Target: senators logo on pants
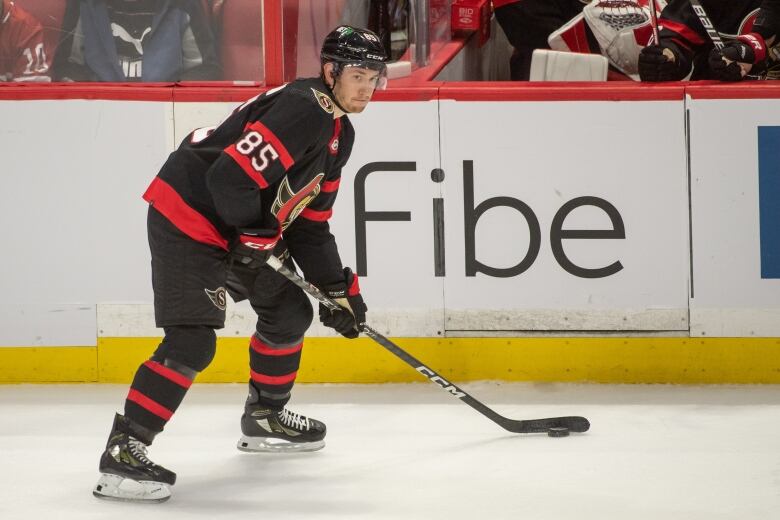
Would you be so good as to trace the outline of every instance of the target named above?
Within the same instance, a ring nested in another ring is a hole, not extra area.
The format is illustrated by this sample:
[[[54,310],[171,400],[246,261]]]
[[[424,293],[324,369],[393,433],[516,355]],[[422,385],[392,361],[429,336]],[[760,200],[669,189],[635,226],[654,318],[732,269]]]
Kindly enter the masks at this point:
[[[206,293],[211,301],[218,309],[222,310],[226,310],[226,289],[223,287],[219,287],[215,290],[204,289]]]

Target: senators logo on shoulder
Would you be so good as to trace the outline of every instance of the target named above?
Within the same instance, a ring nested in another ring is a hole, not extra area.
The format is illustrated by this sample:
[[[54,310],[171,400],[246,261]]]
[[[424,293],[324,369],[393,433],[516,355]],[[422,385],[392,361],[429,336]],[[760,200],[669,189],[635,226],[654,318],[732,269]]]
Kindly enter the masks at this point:
[[[321,108],[326,112],[330,114],[334,114],[335,107],[333,102],[330,97],[323,93],[313,88],[311,89],[315,96]]]

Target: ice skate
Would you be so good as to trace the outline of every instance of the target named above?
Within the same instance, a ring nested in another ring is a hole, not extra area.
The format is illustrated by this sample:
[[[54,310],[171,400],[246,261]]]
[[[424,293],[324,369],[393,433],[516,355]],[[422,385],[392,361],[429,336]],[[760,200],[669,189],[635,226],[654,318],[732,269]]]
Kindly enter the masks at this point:
[[[147,444],[140,440],[133,435],[147,439],[154,436],[143,435],[142,428],[117,413],[106,448],[100,460],[99,468],[101,476],[93,491],[93,495],[102,499],[142,502],[162,502],[171,497],[170,487],[175,483],[176,474],[150,461],[147,456]]]
[[[325,424],[320,421],[292,412],[286,408],[280,410],[268,408],[258,403],[256,390],[250,385],[250,396],[241,419],[241,428],[243,435],[236,446],[239,450],[249,452],[294,452],[315,451],[323,448],[325,444],[324,439],[326,432]]]

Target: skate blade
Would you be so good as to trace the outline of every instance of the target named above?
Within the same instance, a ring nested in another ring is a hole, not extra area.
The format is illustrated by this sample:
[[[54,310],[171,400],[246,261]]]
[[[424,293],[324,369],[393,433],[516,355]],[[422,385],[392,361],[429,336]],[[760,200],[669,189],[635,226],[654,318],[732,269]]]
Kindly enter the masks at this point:
[[[241,451],[253,453],[262,452],[290,453],[295,452],[303,452],[316,451],[321,449],[326,445],[324,440],[308,442],[292,442],[281,439],[270,437],[254,437],[242,436],[237,444],[237,448]]]
[[[150,481],[137,481],[132,479],[110,474],[102,474],[93,491],[94,496],[101,499],[127,502],[156,503],[164,502],[170,498],[171,494],[169,484]]]

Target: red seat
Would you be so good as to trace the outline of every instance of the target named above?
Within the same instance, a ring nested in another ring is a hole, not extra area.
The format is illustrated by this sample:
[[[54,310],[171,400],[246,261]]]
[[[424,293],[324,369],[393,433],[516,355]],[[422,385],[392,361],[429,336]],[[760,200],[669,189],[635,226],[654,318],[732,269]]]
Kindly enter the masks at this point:
[[[44,43],[48,54],[53,58],[60,42],[63,38],[62,31],[62,26],[64,14],[66,6],[66,2],[62,0],[14,0],[15,4],[36,18],[42,24],[44,31]]]
[[[262,82],[264,78],[262,26],[262,16],[263,2],[255,0],[225,0],[214,4],[220,8],[215,20],[218,25],[217,32],[220,36],[220,45],[219,49],[223,72],[223,79],[235,81],[247,81]]]

